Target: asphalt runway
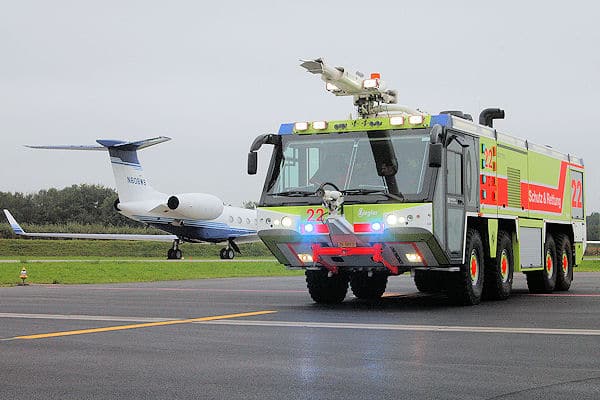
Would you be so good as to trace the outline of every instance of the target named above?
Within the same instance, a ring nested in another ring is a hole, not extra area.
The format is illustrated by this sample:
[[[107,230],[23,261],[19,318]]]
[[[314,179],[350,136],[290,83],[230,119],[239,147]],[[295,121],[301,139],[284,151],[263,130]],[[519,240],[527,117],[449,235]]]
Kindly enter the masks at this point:
[[[303,277],[226,279],[108,285],[38,285],[0,288],[0,399],[159,399],[545,399],[600,399],[600,273],[577,273],[571,292],[548,295],[529,295],[522,275],[515,276],[514,295],[504,302],[486,302],[474,307],[450,307],[443,296],[418,295],[409,275],[391,278],[384,298],[376,302],[362,302],[349,295],[344,304],[328,307],[313,304],[306,291]]]

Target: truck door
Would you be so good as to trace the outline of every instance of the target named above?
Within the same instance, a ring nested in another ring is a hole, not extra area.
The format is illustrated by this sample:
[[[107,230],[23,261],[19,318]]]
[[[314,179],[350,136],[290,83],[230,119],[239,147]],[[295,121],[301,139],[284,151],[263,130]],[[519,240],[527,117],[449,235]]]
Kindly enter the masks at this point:
[[[465,213],[465,148],[463,145],[467,146],[462,136],[456,139],[452,139],[446,148],[445,166],[446,210],[446,249],[452,260],[462,260]]]

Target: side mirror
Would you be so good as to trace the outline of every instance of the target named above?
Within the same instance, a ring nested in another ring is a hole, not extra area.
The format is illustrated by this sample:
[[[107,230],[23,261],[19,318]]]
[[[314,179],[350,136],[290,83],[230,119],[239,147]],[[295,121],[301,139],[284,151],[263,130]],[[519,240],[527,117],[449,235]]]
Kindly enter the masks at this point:
[[[254,150],[248,153],[247,171],[249,175],[255,175],[257,172],[257,154]]]
[[[441,167],[442,163],[442,155],[443,147],[442,143],[430,143],[429,146],[429,166],[434,168],[438,168]]]

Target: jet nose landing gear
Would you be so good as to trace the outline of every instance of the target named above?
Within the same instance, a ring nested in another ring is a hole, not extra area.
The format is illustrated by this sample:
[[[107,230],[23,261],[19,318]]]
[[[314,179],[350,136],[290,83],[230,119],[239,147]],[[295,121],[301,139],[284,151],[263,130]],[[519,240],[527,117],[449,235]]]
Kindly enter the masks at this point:
[[[167,255],[167,259],[172,260],[172,259],[176,259],[177,260],[182,259],[182,251],[178,248],[180,241],[179,239],[174,239],[172,248],[168,250]]]

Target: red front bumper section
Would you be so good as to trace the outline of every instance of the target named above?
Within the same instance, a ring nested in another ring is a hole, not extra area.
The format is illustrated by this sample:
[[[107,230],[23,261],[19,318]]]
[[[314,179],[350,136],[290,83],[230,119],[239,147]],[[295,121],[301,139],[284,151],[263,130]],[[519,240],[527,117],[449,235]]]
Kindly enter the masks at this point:
[[[399,271],[397,267],[386,261],[383,256],[383,245],[378,243],[370,247],[323,247],[318,244],[312,244],[312,252],[313,262],[319,263],[333,273],[338,273],[338,267],[323,260],[321,256],[336,256],[340,257],[349,256],[371,256],[374,262],[383,264],[392,274],[397,275]]]

